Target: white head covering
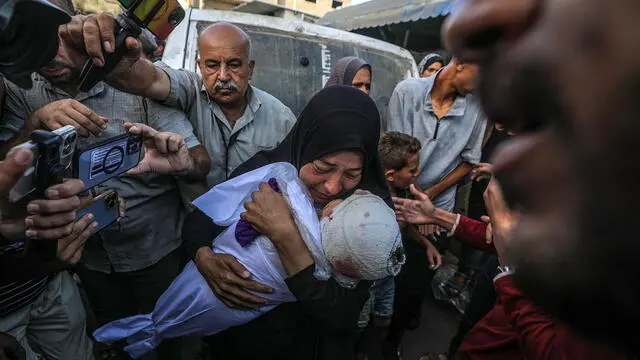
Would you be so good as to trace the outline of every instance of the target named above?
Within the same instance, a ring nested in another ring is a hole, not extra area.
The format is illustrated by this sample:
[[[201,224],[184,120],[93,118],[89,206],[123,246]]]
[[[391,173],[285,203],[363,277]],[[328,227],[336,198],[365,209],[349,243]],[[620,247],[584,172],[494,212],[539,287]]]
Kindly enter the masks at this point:
[[[358,190],[335,208],[331,216],[322,219],[322,247],[329,262],[333,267],[333,276],[344,286],[353,287],[359,279],[367,280],[377,280],[398,274],[405,259],[400,230],[393,210],[380,198],[366,191]]]

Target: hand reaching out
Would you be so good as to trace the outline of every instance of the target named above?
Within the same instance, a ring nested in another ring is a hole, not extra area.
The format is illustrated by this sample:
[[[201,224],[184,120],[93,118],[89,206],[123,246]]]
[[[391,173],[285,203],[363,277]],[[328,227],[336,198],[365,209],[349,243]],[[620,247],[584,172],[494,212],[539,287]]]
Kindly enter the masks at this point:
[[[434,216],[436,209],[435,207],[427,195],[417,190],[414,185],[410,185],[410,190],[415,199],[393,198],[396,211],[396,214],[398,221],[408,222],[408,223],[421,225],[422,224],[435,224]]]

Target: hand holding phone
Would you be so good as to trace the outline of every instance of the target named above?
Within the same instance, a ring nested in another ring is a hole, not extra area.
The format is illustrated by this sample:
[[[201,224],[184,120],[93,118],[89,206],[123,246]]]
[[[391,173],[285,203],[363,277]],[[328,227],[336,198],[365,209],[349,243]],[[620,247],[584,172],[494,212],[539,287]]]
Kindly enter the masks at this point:
[[[114,190],[110,189],[99,195],[89,202],[83,205],[77,212],[77,221],[80,221],[86,214],[92,214],[94,219],[97,224],[94,228],[92,234],[95,234],[116,221],[121,217],[121,202],[117,192]]]

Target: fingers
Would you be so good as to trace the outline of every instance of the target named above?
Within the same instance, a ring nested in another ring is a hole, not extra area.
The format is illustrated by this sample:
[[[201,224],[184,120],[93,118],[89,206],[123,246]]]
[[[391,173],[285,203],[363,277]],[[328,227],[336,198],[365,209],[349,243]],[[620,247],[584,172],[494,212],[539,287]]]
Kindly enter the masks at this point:
[[[241,307],[246,308],[259,309],[260,306],[266,304],[267,300],[247,292],[241,287],[243,283],[241,279],[231,272],[227,272],[222,274],[221,273],[222,281],[218,285],[220,291],[220,295]]]
[[[151,138],[155,137],[158,133],[158,131],[151,127],[147,125],[138,123],[126,123],[122,125],[130,132],[130,133],[142,135],[144,139],[145,138]]]
[[[66,179],[62,184],[58,184],[51,187],[47,189],[46,194],[46,198],[53,200],[58,199],[62,199],[76,195],[84,190],[84,184],[81,180],[77,179]]]
[[[68,236],[72,233],[73,229],[73,223],[69,223],[68,225],[62,227],[58,227],[49,229],[30,229],[26,230],[25,235],[27,238],[41,240],[55,240],[63,238]]]
[[[157,151],[162,154],[176,153],[185,144],[183,138],[180,134],[168,132],[156,132],[153,140]]]
[[[70,211],[49,216],[35,215],[30,216],[25,219],[25,225],[27,229],[36,228],[43,229],[61,227],[65,226],[75,221],[77,215],[75,211]]]
[[[490,180],[490,182],[484,194],[484,198],[488,214],[490,218],[494,218],[503,214],[506,214],[511,212],[505,200],[501,189],[496,179]]]
[[[105,65],[104,55],[102,51],[102,46],[100,27],[98,23],[97,16],[89,16],[83,23],[82,33],[85,49],[87,53],[92,59],[94,65],[101,67]]]
[[[70,22],[59,27],[59,35],[62,41],[72,45],[77,49],[82,47],[84,43],[82,37],[82,32],[84,20],[88,17],[84,15],[77,15],[72,17]]]
[[[442,264],[442,258],[441,254],[437,253],[435,256],[435,262],[434,269],[438,269]]]
[[[73,101],[71,104],[71,109],[69,109],[70,115],[76,115],[78,119],[78,122],[90,131],[97,136],[107,127],[107,119],[98,115],[93,111],[79,102]]]
[[[94,221],[94,216],[91,214],[87,214],[74,224],[72,233],[68,236],[58,241],[58,246],[59,250],[58,257],[61,261],[71,264],[76,264],[81,259],[83,250],[86,242],[98,227],[98,223]]]
[[[102,47],[107,53],[111,53],[115,51],[115,23],[114,18],[107,13],[102,13],[97,16],[97,21],[102,42]]]
[[[232,256],[228,256],[225,260],[226,265],[238,276],[244,279],[248,279],[250,276],[250,274],[248,270]]]
[[[418,190],[414,184],[411,184],[410,187],[411,194],[417,199],[422,200],[428,199],[428,196],[424,193]]]
[[[0,164],[0,192],[3,196],[7,194],[23,173],[31,164],[33,159],[33,155],[31,151],[27,149],[19,149],[12,150]]]
[[[119,196],[118,195],[119,209],[119,216],[120,218],[124,218],[126,213],[126,203],[125,199]]]
[[[80,206],[80,200],[76,195],[71,197],[57,200],[46,200],[42,199],[38,200],[34,200],[27,205],[27,210],[30,214],[35,215],[51,214],[74,211]]]
[[[132,175],[137,175],[147,173],[152,171],[151,166],[148,161],[144,159],[139,162],[137,166],[127,171],[127,174]]]
[[[168,150],[170,153],[174,153],[178,152],[180,148],[184,145],[186,145],[181,135],[176,133],[170,133],[167,140],[167,146]]]
[[[392,200],[397,211],[405,208],[406,204],[411,200],[407,199],[394,197],[392,197]]]

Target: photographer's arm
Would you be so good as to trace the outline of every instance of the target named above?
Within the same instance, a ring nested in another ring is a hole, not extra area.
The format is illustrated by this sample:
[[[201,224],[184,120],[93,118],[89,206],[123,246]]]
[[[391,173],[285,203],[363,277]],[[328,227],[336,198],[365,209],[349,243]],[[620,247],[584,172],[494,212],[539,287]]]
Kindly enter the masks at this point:
[[[108,13],[87,16],[79,15],[73,17],[71,22],[60,27],[59,33],[62,44],[74,58],[74,63],[80,70],[87,58],[91,58],[96,66],[104,66],[104,51],[111,53],[115,50],[115,19]],[[126,41],[127,51],[121,61],[105,80],[111,85],[124,91],[159,101],[164,101],[169,95],[171,89],[169,78],[165,72],[141,56],[141,46],[136,39],[129,37]]]

